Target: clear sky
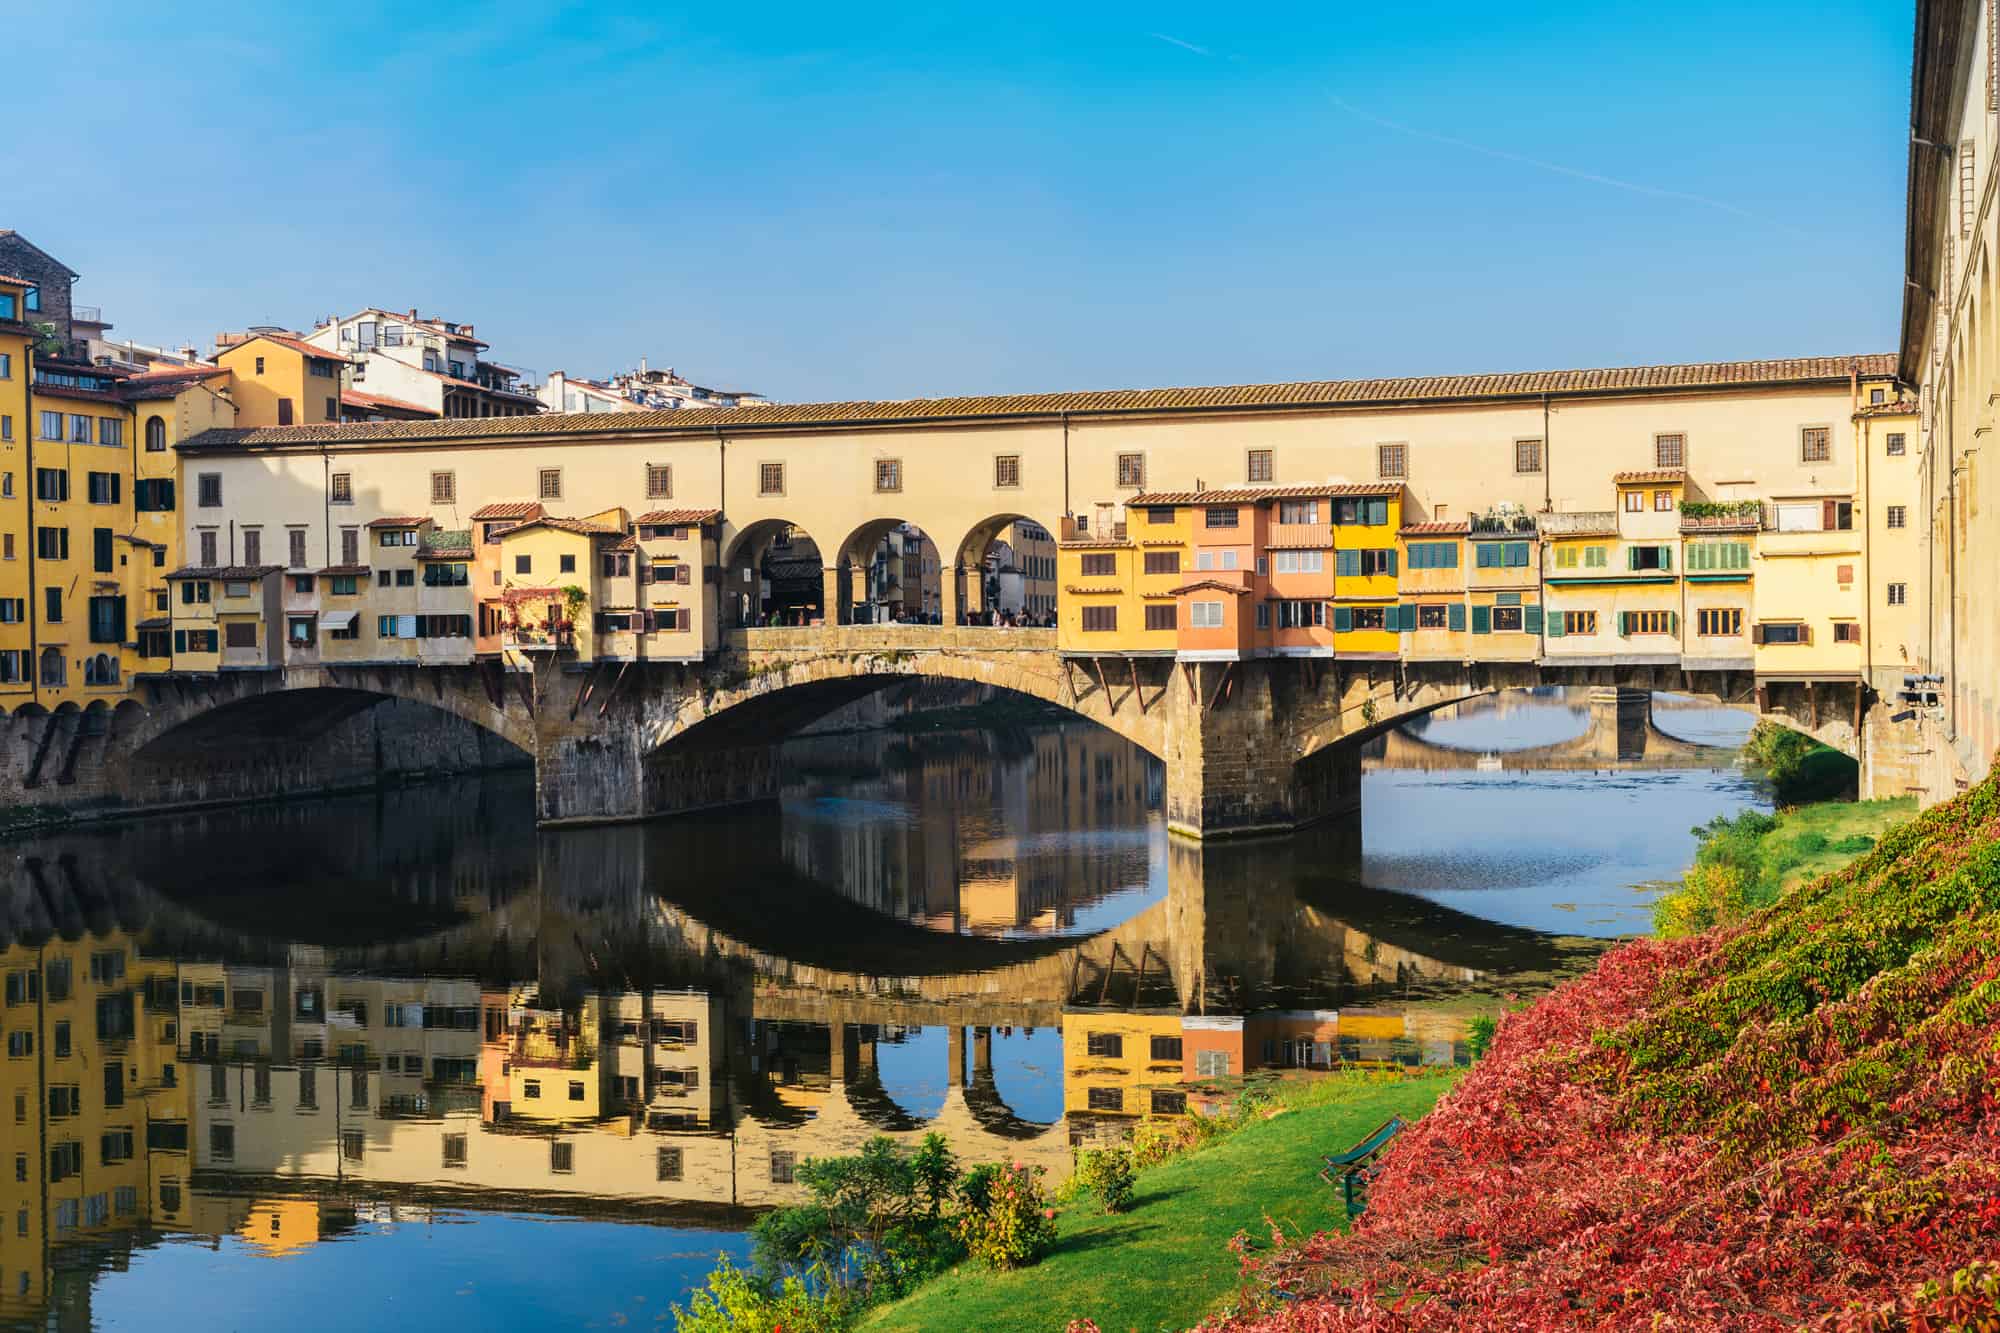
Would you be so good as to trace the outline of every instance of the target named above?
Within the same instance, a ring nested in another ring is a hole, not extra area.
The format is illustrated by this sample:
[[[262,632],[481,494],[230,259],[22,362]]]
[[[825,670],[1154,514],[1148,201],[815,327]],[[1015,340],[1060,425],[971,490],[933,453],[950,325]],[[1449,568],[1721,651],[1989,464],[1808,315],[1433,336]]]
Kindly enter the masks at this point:
[[[76,299],[103,307],[121,335],[168,344],[258,322],[307,327],[326,314],[374,304],[475,322],[499,361],[596,376],[647,358],[707,381],[800,400],[1458,372],[1892,350],[1899,305],[1911,15],[1908,0],[1508,6],[1487,4],[809,5],[215,4],[94,9],[57,22],[45,4],[0,0],[12,69],[35,72],[0,144],[0,226],[13,226],[85,275]]]

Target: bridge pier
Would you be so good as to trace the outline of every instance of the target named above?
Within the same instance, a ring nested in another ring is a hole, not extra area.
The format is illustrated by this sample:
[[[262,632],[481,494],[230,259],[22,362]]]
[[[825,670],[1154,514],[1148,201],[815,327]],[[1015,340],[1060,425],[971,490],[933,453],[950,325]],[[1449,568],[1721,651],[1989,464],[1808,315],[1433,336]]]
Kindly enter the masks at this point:
[[[1301,720],[1311,714],[1296,695],[1297,663],[1257,661],[1182,667],[1166,698],[1166,814],[1170,830],[1192,837],[1211,838],[1287,832],[1325,819],[1359,810],[1362,749],[1357,741],[1334,741],[1299,761]]]

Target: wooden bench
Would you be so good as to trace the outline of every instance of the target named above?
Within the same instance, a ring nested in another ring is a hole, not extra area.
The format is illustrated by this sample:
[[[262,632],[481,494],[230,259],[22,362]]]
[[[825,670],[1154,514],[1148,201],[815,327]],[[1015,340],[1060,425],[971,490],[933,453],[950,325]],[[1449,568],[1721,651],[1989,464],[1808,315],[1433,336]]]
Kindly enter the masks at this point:
[[[1323,1166],[1319,1174],[1323,1181],[1341,1184],[1346,1212],[1350,1220],[1357,1218],[1365,1211],[1368,1185],[1380,1168],[1380,1156],[1395,1136],[1408,1126],[1408,1122],[1398,1114],[1384,1122],[1350,1150],[1334,1155],[1323,1155]]]

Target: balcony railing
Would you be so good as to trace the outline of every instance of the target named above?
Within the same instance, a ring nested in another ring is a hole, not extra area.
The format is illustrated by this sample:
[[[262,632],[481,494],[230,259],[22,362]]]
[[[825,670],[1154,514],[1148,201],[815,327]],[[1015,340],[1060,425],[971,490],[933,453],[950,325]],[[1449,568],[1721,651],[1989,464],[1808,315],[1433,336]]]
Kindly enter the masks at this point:
[[[1537,532],[1537,521],[1535,515],[1523,514],[1504,514],[1490,513],[1473,517],[1470,521],[1470,530],[1475,533],[1514,533],[1532,535]]]

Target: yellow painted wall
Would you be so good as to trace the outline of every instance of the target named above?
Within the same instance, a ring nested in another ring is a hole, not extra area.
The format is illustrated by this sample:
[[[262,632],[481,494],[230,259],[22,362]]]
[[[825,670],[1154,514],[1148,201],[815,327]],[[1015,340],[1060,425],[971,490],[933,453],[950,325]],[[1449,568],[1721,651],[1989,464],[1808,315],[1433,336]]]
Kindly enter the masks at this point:
[[[33,427],[28,407],[31,370],[29,336],[0,323],[0,355],[9,358],[10,372],[0,380],[0,419],[6,426],[0,433],[0,532],[12,548],[0,551],[0,598],[19,603],[21,619],[0,624],[0,651],[19,655],[8,659],[13,680],[0,680],[0,709],[8,710],[33,699],[33,662],[28,606],[33,595],[28,576],[27,542],[32,540],[28,516],[34,481],[27,467],[29,432]],[[25,288],[17,284],[0,283],[0,293],[10,294],[18,305]]]

